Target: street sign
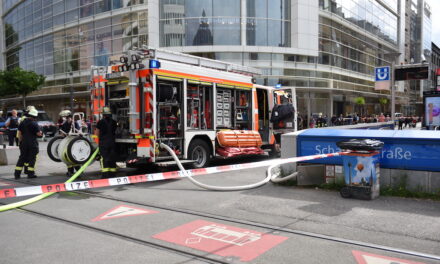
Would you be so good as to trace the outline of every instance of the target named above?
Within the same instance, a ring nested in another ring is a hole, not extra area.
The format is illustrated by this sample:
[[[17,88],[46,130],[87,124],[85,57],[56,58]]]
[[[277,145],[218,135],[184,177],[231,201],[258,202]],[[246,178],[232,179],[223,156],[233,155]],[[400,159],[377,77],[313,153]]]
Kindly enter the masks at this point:
[[[152,237],[175,244],[195,249],[225,257],[230,257],[234,256],[240,258],[240,261],[245,262],[250,261],[272,248],[288,239],[287,237],[273,235],[256,231],[239,228],[222,224],[201,220],[197,220],[155,235]]]
[[[94,222],[109,219],[116,218],[145,214],[151,214],[158,213],[157,211],[147,210],[140,208],[136,208],[131,206],[125,205],[120,205],[104,213],[93,219],[91,220]]]
[[[385,66],[383,67],[379,67],[375,68],[375,90],[389,90],[391,85],[391,80],[390,82],[391,76],[391,71],[389,66]]]
[[[378,255],[360,251],[354,250],[352,250],[352,253],[356,260],[358,264],[423,264],[425,263],[411,261],[407,260],[401,259],[385,256]]]
[[[385,66],[383,67],[376,67],[375,70],[375,80],[376,82],[383,81],[390,81],[390,72],[391,74],[390,68],[389,66]]]
[[[344,139],[359,138],[377,139],[385,143],[380,155],[380,164],[381,168],[413,170],[430,171],[440,171],[440,141],[438,131],[419,130],[415,134],[413,130],[401,130],[397,131],[393,130],[339,129],[320,129],[310,129],[300,133],[297,138],[297,157],[304,156],[339,152],[340,150],[336,143]],[[307,163],[312,163],[342,165],[342,157],[329,157],[329,158],[311,161],[307,161]],[[440,122],[440,110],[433,110],[433,122]]]
[[[423,65],[417,64],[419,65],[411,65],[397,66],[395,69],[395,81],[418,80],[421,80],[428,79],[429,75],[429,69],[428,65]]]

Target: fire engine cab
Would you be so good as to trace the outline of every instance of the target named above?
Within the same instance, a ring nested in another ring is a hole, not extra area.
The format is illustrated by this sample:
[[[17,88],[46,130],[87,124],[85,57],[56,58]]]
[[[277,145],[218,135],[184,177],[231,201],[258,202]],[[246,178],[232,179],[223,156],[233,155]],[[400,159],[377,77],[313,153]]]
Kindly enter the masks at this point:
[[[258,69],[160,49],[145,48],[128,52],[120,58],[118,62],[108,67],[93,66],[91,72],[91,107],[94,125],[101,117],[101,109],[105,106],[109,106],[118,125],[116,136],[118,160],[126,162],[129,167],[153,162],[159,165],[169,164],[172,159],[171,155],[159,147],[160,143],[168,145],[182,161],[192,162],[194,167],[205,167],[213,157],[231,157],[254,154],[276,153],[280,142],[278,134],[270,120],[271,109],[280,101],[280,94],[285,92],[270,87],[253,84],[253,76],[261,74]],[[288,120],[284,120],[283,132],[295,130],[294,116],[290,116]],[[290,94],[291,99],[295,97]]]

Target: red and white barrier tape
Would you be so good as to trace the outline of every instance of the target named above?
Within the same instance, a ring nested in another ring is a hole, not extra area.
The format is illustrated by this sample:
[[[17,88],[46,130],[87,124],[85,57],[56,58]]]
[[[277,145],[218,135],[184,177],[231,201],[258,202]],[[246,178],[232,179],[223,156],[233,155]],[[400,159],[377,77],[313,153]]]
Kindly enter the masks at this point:
[[[249,163],[204,168],[181,171],[173,171],[169,172],[120,177],[107,179],[101,179],[85,181],[79,181],[68,183],[51,184],[45,185],[25,187],[20,187],[0,190],[0,199],[43,194],[41,193],[58,192],[82,190],[96,188],[147,182],[183,178],[188,177],[188,175],[193,176],[205,175],[250,168],[255,168],[269,166],[274,164],[281,164],[298,162],[324,158],[345,155],[351,152],[336,152],[338,153],[323,154],[275,160],[271,160]]]

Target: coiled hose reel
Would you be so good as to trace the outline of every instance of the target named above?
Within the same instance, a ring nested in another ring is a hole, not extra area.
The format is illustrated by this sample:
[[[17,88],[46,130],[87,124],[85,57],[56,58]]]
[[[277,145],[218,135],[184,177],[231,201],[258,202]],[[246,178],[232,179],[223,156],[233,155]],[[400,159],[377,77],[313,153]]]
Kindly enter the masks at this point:
[[[62,162],[68,165],[78,165],[83,164],[89,159],[93,152],[95,148],[91,142],[92,142],[87,136],[79,135],[68,135],[64,137],[62,136],[57,136],[51,139],[47,147],[47,151],[48,155],[53,161],[58,162]]]

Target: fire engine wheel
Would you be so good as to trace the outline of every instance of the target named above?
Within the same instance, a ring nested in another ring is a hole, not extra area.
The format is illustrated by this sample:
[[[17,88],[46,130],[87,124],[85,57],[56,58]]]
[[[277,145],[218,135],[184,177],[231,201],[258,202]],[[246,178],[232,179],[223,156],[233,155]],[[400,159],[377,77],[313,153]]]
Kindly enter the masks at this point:
[[[350,188],[346,187],[342,187],[340,191],[340,193],[341,197],[346,198],[350,198],[352,196],[352,192],[351,192]]]
[[[67,156],[70,161],[76,164],[81,164],[85,163],[89,159],[92,154],[93,150],[93,148],[91,144],[86,138],[80,136],[74,138],[68,143],[67,148]]]
[[[208,144],[204,141],[200,139],[196,139],[191,142],[191,143],[188,149],[188,159],[193,160],[194,160],[193,167],[197,168],[201,168],[207,166],[210,160],[209,148]]]
[[[54,136],[49,142],[47,148],[47,152],[50,159],[56,162],[61,162],[61,160],[60,156],[58,152],[58,147],[61,142],[64,138],[65,137],[59,136]]]

